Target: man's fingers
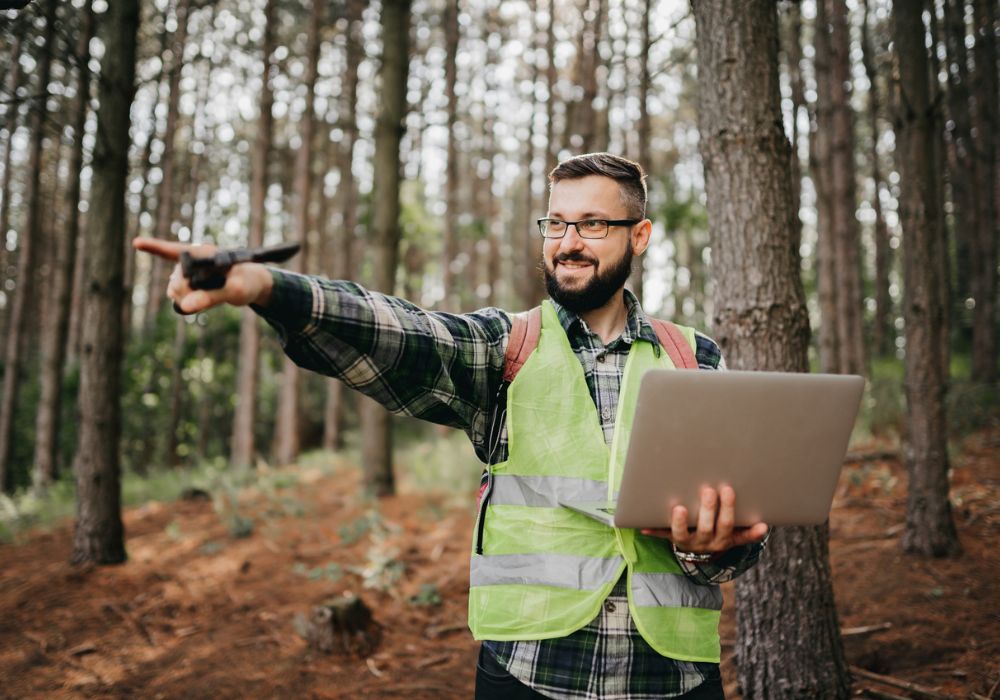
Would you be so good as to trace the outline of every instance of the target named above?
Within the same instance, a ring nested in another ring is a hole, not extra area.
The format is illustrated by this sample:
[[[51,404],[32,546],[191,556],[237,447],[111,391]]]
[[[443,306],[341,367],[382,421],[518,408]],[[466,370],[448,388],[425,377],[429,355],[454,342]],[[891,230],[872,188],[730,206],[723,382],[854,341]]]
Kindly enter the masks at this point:
[[[707,487],[702,490],[697,527],[697,533],[700,538],[712,538],[714,534],[718,507],[718,495],[714,488]]]
[[[671,524],[671,538],[674,544],[678,546],[682,546],[687,543],[690,536],[688,530],[688,511],[684,506],[678,505],[672,509]]]
[[[142,237],[138,237],[133,240],[133,247],[137,250],[143,251],[171,261],[178,261],[181,252],[189,248],[189,246],[178,243],[152,238]]]
[[[224,301],[221,290],[194,290],[184,295],[180,300],[176,302],[184,314],[191,314],[203,311]]]
[[[725,485],[721,485],[719,491],[719,499],[720,507],[716,524],[716,537],[720,539],[725,539],[732,533],[735,521],[735,511],[736,495],[734,490],[731,486]]]
[[[763,540],[767,534],[769,529],[766,523],[758,523],[750,527],[738,529],[734,531],[732,536],[733,546],[739,546],[759,542]]]

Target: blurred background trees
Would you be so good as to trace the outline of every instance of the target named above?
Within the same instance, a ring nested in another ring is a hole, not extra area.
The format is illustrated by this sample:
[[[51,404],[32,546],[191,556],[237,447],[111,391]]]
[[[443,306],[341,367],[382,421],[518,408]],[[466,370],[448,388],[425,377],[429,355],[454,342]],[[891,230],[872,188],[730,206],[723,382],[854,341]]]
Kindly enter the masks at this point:
[[[546,173],[560,157],[601,148],[639,159],[648,170],[653,242],[632,280],[648,312],[719,333],[716,287],[724,272],[713,254],[698,131],[696,26],[688,4],[667,0],[412,0],[149,0],[140,4],[130,129],[124,139],[128,166],[122,246],[137,234],[231,246],[300,239],[306,248],[296,261],[304,272],[349,278],[431,308],[464,311],[491,304],[518,311],[537,303],[544,291],[538,270],[541,246],[532,221],[545,213]],[[812,333],[806,356],[813,370],[863,373],[871,380],[860,429],[891,440],[909,436],[905,453],[915,475],[929,469],[941,510],[947,505],[947,462],[941,439],[922,445],[930,426],[969,425],[997,398],[997,16],[991,0],[930,0],[910,6],[914,46],[900,44],[890,0],[778,2],[779,107],[772,109],[791,147],[792,230]],[[0,478],[7,494],[71,478],[82,426],[94,409],[80,398],[88,273],[111,259],[83,237],[95,215],[102,77],[110,48],[100,30],[111,20],[107,0],[39,1],[0,17],[0,242],[0,334],[4,350],[0,421]],[[123,317],[120,456],[127,474],[209,462],[247,466],[262,461],[294,462],[303,449],[359,449],[364,402],[335,382],[297,374],[251,312],[226,309],[179,319],[162,301],[168,267],[126,248],[122,271]],[[374,491],[392,491],[390,424],[402,440],[428,435],[407,420],[376,416],[364,453]],[[909,547],[928,553],[954,550],[915,535]],[[930,496],[918,495],[912,508],[925,508]],[[928,527],[947,532],[944,515]],[[927,163],[910,164],[919,147]]]

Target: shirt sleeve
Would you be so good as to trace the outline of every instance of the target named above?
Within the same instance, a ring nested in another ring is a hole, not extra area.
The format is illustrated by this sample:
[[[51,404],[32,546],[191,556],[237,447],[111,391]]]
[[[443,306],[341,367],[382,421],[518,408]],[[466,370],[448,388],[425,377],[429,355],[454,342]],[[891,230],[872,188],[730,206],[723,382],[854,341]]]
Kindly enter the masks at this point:
[[[485,449],[488,412],[502,377],[504,354],[511,327],[510,317],[499,309],[489,308],[463,315],[426,311],[403,299],[370,291],[352,282],[330,280],[272,269],[274,285],[267,307],[251,307],[277,331],[284,351],[299,366],[340,380],[379,402],[390,411],[461,429],[468,434],[478,454]]]
[[[736,547],[726,551],[717,559],[711,562],[695,563],[678,560],[681,569],[689,579],[700,585],[716,585],[736,578],[756,564],[766,545],[770,532],[763,542]],[[711,370],[727,370],[720,348],[715,341],[700,332],[696,332],[696,358],[700,369]]]

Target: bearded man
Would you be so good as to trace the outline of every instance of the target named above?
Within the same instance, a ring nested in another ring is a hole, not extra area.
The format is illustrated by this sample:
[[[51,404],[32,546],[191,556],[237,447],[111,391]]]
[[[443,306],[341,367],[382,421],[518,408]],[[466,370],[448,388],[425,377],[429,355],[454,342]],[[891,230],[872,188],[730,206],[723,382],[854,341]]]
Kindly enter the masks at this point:
[[[222,290],[192,290],[176,268],[166,292],[183,313],[197,312],[218,304],[249,305],[278,331],[286,354],[302,367],[340,379],[394,411],[465,430],[485,466],[471,553],[469,623],[475,639],[482,640],[477,667],[476,699],[611,698],[722,698],[718,622],[723,599],[717,586],[756,563],[768,530],[764,523],[734,529],[735,493],[727,486],[703,490],[696,528],[690,531],[684,506],[673,508],[670,529],[641,531],[610,528],[559,505],[560,500],[603,500],[621,465],[610,449],[622,414],[636,408],[618,397],[632,396],[644,369],[675,366],[635,296],[624,287],[634,261],[648,246],[653,224],[646,216],[646,176],[638,164],[612,154],[598,153],[569,158],[551,171],[549,211],[537,224],[544,239],[543,266],[549,298],[533,313],[541,328],[516,376],[505,375],[505,359],[516,317],[495,307],[461,315],[426,311],[403,299],[372,292],[352,282],[326,280],[251,264],[233,266]],[[701,370],[725,368],[718,345],[699,331],[678,327],[676,332]],[[174,260],[185,250],[204,255],[213,250],[139,238],[135,247]]]

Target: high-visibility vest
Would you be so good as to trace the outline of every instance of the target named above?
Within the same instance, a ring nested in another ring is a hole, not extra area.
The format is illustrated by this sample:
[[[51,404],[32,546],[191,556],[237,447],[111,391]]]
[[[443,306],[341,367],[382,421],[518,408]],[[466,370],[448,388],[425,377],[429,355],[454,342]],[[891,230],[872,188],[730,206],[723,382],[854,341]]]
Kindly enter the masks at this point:
[[[605,441],[599,417],[580,364],[551,304],[544,302],[539,343],[508,388],[506,419],[509,459],[489,467],[488,482],[475,529],[470,575],[469,625],[476,640],[538,640],[566,636],[591,622],[625,570],[630,613],[641,635],[660,654],[683,661],[720,662],[719,621],[723,598],[718,586],[697,585],[685,576],[666,541],[627,529],[612,528],[559,505],[560,500],[592,501],[613,500],[618,491],[642,374],[653,368],[674,368],[669,356],[641,338],[632,343],[622,379],[614,435],[610,449]],[[682,329],[693,348],[694,331]]]

